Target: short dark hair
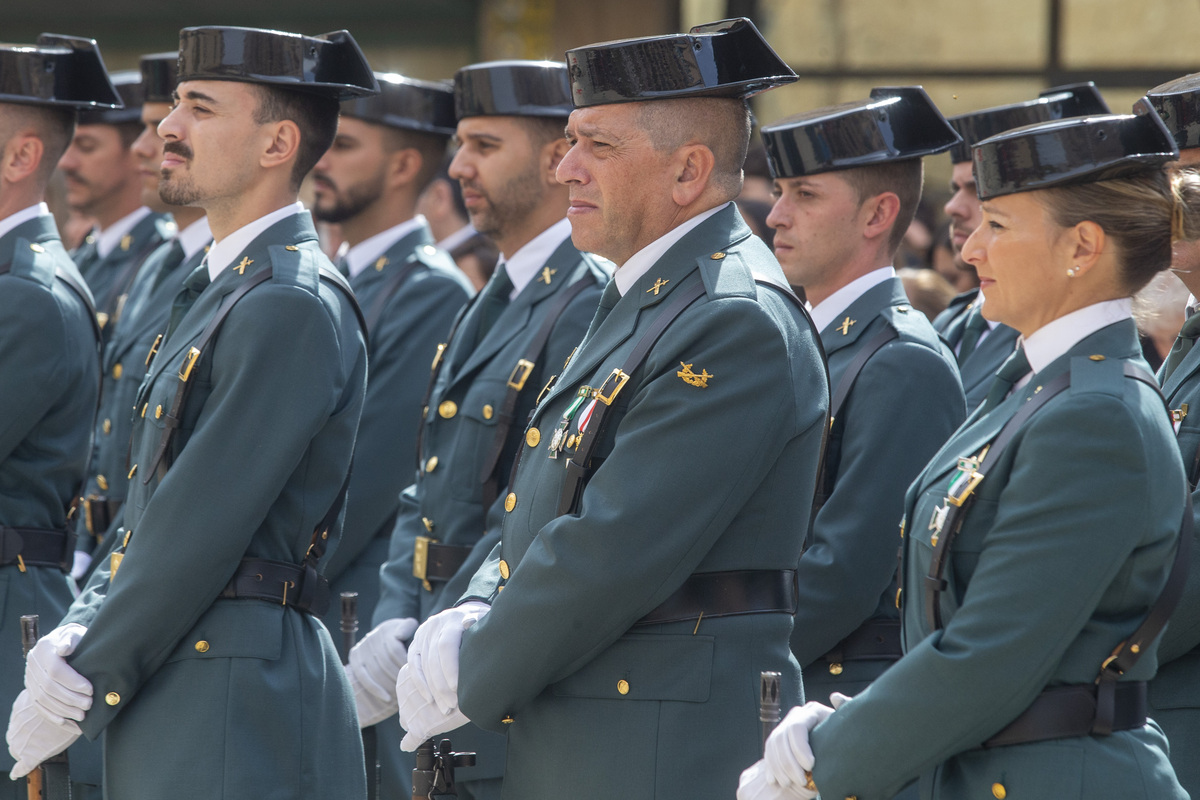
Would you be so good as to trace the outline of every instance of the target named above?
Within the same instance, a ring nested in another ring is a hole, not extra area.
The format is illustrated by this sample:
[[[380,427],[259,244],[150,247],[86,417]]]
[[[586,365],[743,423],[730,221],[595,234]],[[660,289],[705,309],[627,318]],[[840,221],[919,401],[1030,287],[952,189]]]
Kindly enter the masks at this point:
[[[888,192],[896,194],[900,204],[898,214],[889,235],[888,251],[891,256],[896,252],[915,215],[922,195],[923,179],[923,166],[921,158],[912,158],[845,170],[840,173],[855,191],[860,205],[869,198]]]
[[[0,150],[4,147],[10,139],[23,129],[31,127],[43,144],[43,153],[35,177],[39,185],[44,188],[48,183],[59,161],[70,145],[74,135],[76,124],[76,115],[73,109],[23,104],[3,104],[4,114],[0,126]]]
[[[293,188],[298,188],[303,180],[333,143],[336,134],[340,107],[337,98],[261,84],[252,84],[259,89],[259,102],[252,118],[258,124],[290,120],[298,126],[301,136],[299,149],[291,177]]]
[[[139,121],[117,123],[112,126],[116,129],[120,138],[123,148],[127,150],[131,148],[133,144],[140,135],[144,129],[143,122]]]
[[[449,136],[395,128],[384,126],[385,133],[383,139],[385,149],[389,154],[405,149],[416,149],[422,160],[422,167],[415,180],[415,189],[418,194],[425,189],[437,175],[445,158]]]
[[[565,139],[564,133],[567,122],[567,117],[544,116],[515,116],[526,132],[535,149],[539,149],[549,143],[556,140]]]

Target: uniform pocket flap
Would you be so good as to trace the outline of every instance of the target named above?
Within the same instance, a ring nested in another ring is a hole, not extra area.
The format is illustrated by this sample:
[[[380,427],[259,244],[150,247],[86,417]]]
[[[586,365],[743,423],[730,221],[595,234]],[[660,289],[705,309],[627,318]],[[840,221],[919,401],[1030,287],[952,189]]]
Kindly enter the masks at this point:
[[[630,634],[621,638],[586,666],[553,686],[553,693],[558,696],[616,699],[704,702],[709,698],[714,651],[713,637],[680,635]]]
[[[256,658],[271,660],[279,658],[282,650],[282,623],[283,607],[258,600],[219,600],[207,611],[177,646],[167,662],[189,659],[220,658]]]

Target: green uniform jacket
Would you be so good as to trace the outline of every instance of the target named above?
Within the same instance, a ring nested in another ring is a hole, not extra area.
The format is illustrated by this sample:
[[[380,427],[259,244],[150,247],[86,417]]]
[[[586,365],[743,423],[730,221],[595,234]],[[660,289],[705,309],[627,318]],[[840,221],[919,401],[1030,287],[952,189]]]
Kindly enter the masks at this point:
[[[1165,738],[1154,724],[1104,737],[1090,736],[985,749],[977,746],[1009,724],[1048,686],[1093,683],[1105,659],[1142,621],[1164,585],[1175,553],[1184,501],[1184,474],[1162,401],[1152,389],[1121,374],[1125,361],[1145,368],[1132,319],[1093,332],[987,413],[975,412],[915,480],[906,497],[902,611],[905,657],[813,731],[814,779],[824,798],[883,799],[920,774],[922,797],[951,799],[997,797],[1061,800],[1106,798],[1176,800],[1184,797],[1167,760]],[[1071,386],[1022,424],[998,462],[989,466],[948,559],[941,611],[946,628],[934,632],[926,625],[923,586],[932,551],[934,510],[942,505],[960,457],[974,457],[1041,386],[1070,369]],[[1155,653],[1147,652],[1123,680],[1149,680],[1156,670]]]
[[[488,527],[480,474],[484,460],[496,437],[497,416],[508,390],[507,382],[561,292],[583,280],[589,285],[571,301],[556,322],[542,355],[525,381],[499,463],[500,503],[509,478],[512,460],[523,443],[523,428],[539,391],[551,377],[561,371],[563,363],[583,337],[609,275],[598,260],[577,251],[568,237],[547,260],[544,269],[550,270],[550,281],[535,277],[508,305],[476,347],[479,307],[473,305],[448,345],[423,422],[423,452],[426,466],[436,456],[436,469],[418,471],[415,483],[403,492],[386,564],[381,569],[381,597],[375,612],[375,625],[386,619],[412,617],[421,621],[458,601],[471,577],[499,539],[498,522]],[[450,583],[431,582],[428,590],[413,576],[413,555],[416,536],[431,536],[443,544],[473,547],[472,554]],[[463,780],[494,778],[504,775],[504,738],[469,725],[448,734],[458,751],[477,751],[477,765],[455,773]],[[429,519],[432,532],[421,519]]]
[[[1159,646],[1159,672],[1149,686],[1150,715],[1162,727],[1170,742],[1172,763],[1183,787],[1194,797],[1200,797],[1200,760],[1196,756],[1200,741],[1200,555],[1200,546],[1194,538],[1189,571],[1184,593]],[[1200,452],[1200,348],[1193,347],[1181,363],[1162,384],[1170,407],[1182,417],[1177,429],[1177,442],[1190,483],[1193,487],[1200,476],[1197,456]],[[1200,492],[1193,490],[1193,506],[1200,504]],[[1200,520],[1193,534],[1200,537]],[[1184,415],[1184,406],[1195,412]]]
[[[181,362],[224,296],[270,265],[274,277],[243,296],[190,374],[194,382],[173,447],[176,457],[166,477],[135,475],[124,512],[130,540],[115,576],[105,563],[66,617],[89,627],[70,661],[93,685],[95,702],[80,726],[90,739],[105,733],[105,796],[130,800],[185,796],[192,798],[352,798],[365,796],[362,750],[351,693],[329,634],[318,619],[280,604],[250,599],[217,599],[244,557],[301,563],[313,530],[334,502],[349,466],[366,383],[366,349],[348,297],[318,275],[318,266],[328,266],[307,213],[281,220],[257,237],[235,260],[250,259],[243,274],[229,267],[205,290],[154,359],[137,397],[141,407],[133,433],[133,461],[149,467],[178,384]],[[341,525],[333,525],[329,536],[335,542]]]
[[[62,245],[52,217],[42,216],[24,222],[0,238],[0,265],[10,268],[0,279],[0,526],[65,530],[66,513],[84,475],[99,387],[99,361],[90,310],[68,285],[55,277],[56,269],[71,275],[87,290]],[[68,577],[56,567],[28,566],[23,572],[16,563],[0,567],[0,704],[8,710],[25,684],[19,616],[38,613],[42,634],[56,626],[73,599]],[[9,771],[15,763],[5,748],[0,755],[0,770]],[[4,782],[13,789],[0,789],[0,797],[8,797],[24,784]]]
[[[858,354],[885,330],[893,329],[898,337],[876,351],[864,365],[838,415],[841,437],[830,438],[825,465],[834,483],[831,494],[815,516],[798,572],[799,602],[791,646],[803,668],[806,698],[828,704],[831,691],[854,695],[879,675],[892,661],[841,659],[832,662],[820,658],[867,621],[898,623],[894,580],[904,493],[919,471],[966,417],[956,362],[923,315],[912,310],[900,280],[895,278],[871,288],[846,309],[847,326],[841,316],[821,332],[834,392]]]
[[[681,237],[624,295],[582,345],[531,419],[527,443],[506,505],[502,541],[472,581],[468,596],[490,601],[493,610],[463,635],[458,696],[463,712],[479,725],[509,734],[504,797],[642,800],[733,796],[739,773],[760,756],[759,675],[765,669],[782,673],[782,702],[793,704],[802,694],[799,667],[787,644],[793,621],[788,613],[760,613],[639,626],[635,623],[670,597],[694,572],[795,569],[802,549],[828,404],[826,379],[811,324],[780,291],[755,285],[754,272],[786,287],[779,265],[730,204]],[[554,460],[547,456],[552,431],[582,386],[599,388],[678,293],[702,281],[707,292],[672,323],[617,398],[619,410],[594,452],[601,464],[583,491],[579,513],[555,518],[570,445]]]
[[[96,250],[96,235],[90,233],[82,245],[71,253],[96,300],[97,315],[101,321],[106,346],[127,302],[127,294],[137,271],[144,260],[160,245],[175,235],[177,229],[170,215],[151,212],[142,218],[107,256],[100,258]]]
[[[1016,347],[1018,332],[1006,325],[999,324],[987,334],[967,358],[959,361],[959,368],[968,410],[974,410],[985,397],[997,370]],[[972,289],[955,297],[948,308],[933,321],[934,328],[941,334],[952,350],[958,346],[963,334],[967,315],[972,309],[980,290]]]

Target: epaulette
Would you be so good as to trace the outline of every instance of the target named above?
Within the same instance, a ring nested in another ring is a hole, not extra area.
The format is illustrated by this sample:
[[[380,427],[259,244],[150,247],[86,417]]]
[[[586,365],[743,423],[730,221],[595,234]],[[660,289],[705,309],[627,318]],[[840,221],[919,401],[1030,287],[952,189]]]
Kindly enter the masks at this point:
[[[293,285],[305,289],[314,294],[318,292],[320,277],[320,264],[323,257],[315,243],[304,242],[299,244],[279,245],[272,245],[267,248],[271,264],[273,282],[286,285]],[[334,272],[340,279],[341,273]]]
[[[697,264],[709,298],[714,299],[733,297],[755,298],[758,294],[752,270],[742,251],[748,248],[746,243],[756,241],[751,237],[737,246],[726,251],[718,251],[696,259]]]
[[[940,339],[926,317],[909,304],[888,305],[879,313],[893,328],[902,340],[920,343],[936,349]]]
[[[1071,393],[1105,394],[1117,397],[1123,396],[1126,386],[1124,381],[1125,373],[1125,362],[1098,354],[1087,356],[1073,356],[1070,361],[1070,383]]]
[[[419,262],[432,269],[456,270],[457,266],[449,254],[433,245],[425,244],[416,248],[410,258]]]
[[[154,223],[157,234],[164,242],[168,241],[178,233],[178,227],[176,222],[168,216],[164,216],[156,219]]]
[[[56,260],[46,247],[36,242],[32,242],[20,237],[15,244],[13,257],[10,269],[10,274],[19,277],[25,278],[48,288],[54,285],[55,278]]]

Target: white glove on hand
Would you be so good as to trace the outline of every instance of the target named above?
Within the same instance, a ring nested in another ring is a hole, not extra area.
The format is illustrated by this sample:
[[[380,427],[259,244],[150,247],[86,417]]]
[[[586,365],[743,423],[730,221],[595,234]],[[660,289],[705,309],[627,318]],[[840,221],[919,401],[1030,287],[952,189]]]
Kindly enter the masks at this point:
[[[470,601],[459,606],[448,609],[430,618],[418,628],[409,648],[408,663],[414,678],[413,686],[425,700],[432,701],[443,715],[448,715],[458,708],[457,688],[459,672],[459,651],[463,632],[490,611],[490,605],[479,601]],[[403,696],[398,683],[397,697]]]
[[[793,708],[768,739],[765,757],[743,772],[739,780],[737,800],[812,800],[819,795],[815,788],[809,788],[809,776],[815,762],[808,741],[809,732],[851,698],[835,691],[831,696],[832,709],[814,702]],[[789,725],[799,730],[785,730]]]
[[[354,693],[360,727],[368,727],[379,723],[397,712],[396,685],[400,669],[407,663],[405,642],[411,638],[419,626],[415,618],[387,619],[372,630],[352,648],[346,667],[347,677]]]
[[[77,581],[82,578],[91,564],[93,559],[92,555],[83,551],[77,550],[73,552],[73,565],[69,576],[75,581]]]
[[[413,752],[426,740],[438,734],[454,730],[469,722],[468,718],[456,707],[448,712],[441,711],[423,692],[420,679],[416,677],[411,664],[401,668],[396,688],[397,694],[399,721],[406,732],[401,744],[401,749],[408,752]]]
[[[805,798],[816,798],[816,793],[805,790],[804,794],[797,795],[780,785],[770,773],[764,761],[760,760],[744,771],[740,777],[736,796],[738,800],[792,800],[797,796]]]
[[[28,689],[19,694],[13,706],[6,736],[9,751],[16,763],[10,774],[10,779],[15,780],[26,775],[47,759],[62,752],[82,734],[76,722],[68,720],[56,724],[50,721],[37,709]]]
[[[39,640],[28,655],[25,672],[25,685],[36,708],[50,722],[59,724],[68,719],[80,721],[92,704],[93,688],[89,681],[67,664],[65,657],[72,654],[87,629],[81,625],[72,623],[55,629]]]

